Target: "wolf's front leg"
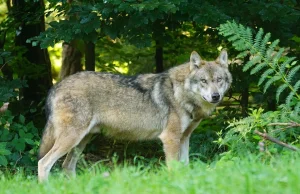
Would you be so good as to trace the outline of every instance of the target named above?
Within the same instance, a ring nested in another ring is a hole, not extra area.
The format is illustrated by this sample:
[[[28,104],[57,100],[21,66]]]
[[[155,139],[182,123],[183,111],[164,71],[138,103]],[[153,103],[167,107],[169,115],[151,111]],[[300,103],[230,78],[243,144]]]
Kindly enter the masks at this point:
[[[180,142],[180,151],[179,160],[185,164],[188,164],[189,162],[189,145],[190,137],[195,128],[199,125],[200,121],[193,121],[189,126],[183,133]]]
[[[178,137],[178,135],[170,133],[162,133],[160,136],[160,138],[163,143],[163,147],[166,159],[166,163],[168,167],[170,167],[171,162],[175,160],[176,161],[180,160],[179,159],[180,145],[180,137]]]
[[[166,159],[166,163],[169,168],[172,161],[177,161],[179,160],[180,144],[181,135],[180,128],[180,123],[178,117],[175,115],[170,115],[169,118],[167,125],[167,126],[164,130],[160,135],[159,137],[161,140],[162,141]]]
[[[189,142],[190,136],[188,137],[183,137],[180,141],[180,153],[179,160],[185,164],[187,165],[189,162]]]

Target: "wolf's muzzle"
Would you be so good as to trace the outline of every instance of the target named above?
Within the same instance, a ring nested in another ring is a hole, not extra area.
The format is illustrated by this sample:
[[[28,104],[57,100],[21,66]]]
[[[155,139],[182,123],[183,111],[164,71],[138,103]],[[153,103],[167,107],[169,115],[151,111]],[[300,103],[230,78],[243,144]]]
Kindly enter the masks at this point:
[[[213,102],[218,102],[220,100],[220,96],[219,93],[214,93],[213,92],[212,97]]]

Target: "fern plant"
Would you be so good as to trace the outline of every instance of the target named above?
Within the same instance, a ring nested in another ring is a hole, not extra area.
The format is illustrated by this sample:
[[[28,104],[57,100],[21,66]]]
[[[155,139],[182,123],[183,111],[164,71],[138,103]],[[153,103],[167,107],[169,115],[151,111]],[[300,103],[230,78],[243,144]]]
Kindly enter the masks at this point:
[[[261,132],[261,134],[267,134],[271,137],[273,137],[280,141],[299,147],[300,145],[300,133],[299,129],[300,117],[300,96],[299,92],[300,84],[299,75],[300,71],[300,67],[295,57],[289,57],[285,56],[285,49],[278,46],[280,40],[271,41],[271,33],[265,33],[262,28],[256,33],[251,29],[242,25],[232,22],[228,22],[219,26],[219,33],[227,38],[232,44],[235,49],[240,52],[236,58],[243,58],[249,55],[249,61],[243,67],[243,71],[250,71],[250,74],[259,74],[260,78],[257,84],[262,87],[265,93],[273,83],[276,87],[276,99],[278,103],[282,93],[286,91],[288,92],[283,103],[278,107],[277,111],[264,112],[262,108],[250,110],[249,117],[231,121],[225,131],[220,131],[218,143],[222,145],[227,145],[231,153],[241,154],[258,151],[258,147],[266,153],[275,153],[284,149],[276,144],[270,142],[266,142],[264,137],[259,136],[257,132]]]
[[[251,29],[235,22],[228,22],[219,26],[219,33],[227,38],[232,44],[234,48],[240,52],[237,57],[242,58],[250,55],[250,60],[243,66],[243,71],[250,71],[250,74],[262,74],[257,84],[263,87],[263,92],[266,92],[272,84],[278,84],[279,86],[276,91],[276,100],[279,101],[281,95],[284,91],[288,91],[288,94],[285,100],[286,105],[292,108],[297,112],[300,112],[300,96],[299,92],[300,84],[300,80],[296,80],[296,74],[300,74],[300,66],[295,57],[288,57],[284,55],[285,49],[278,46],[280,40],[271,41],[271,34],[266,32],[266,35],[261,27],[256,34]]]

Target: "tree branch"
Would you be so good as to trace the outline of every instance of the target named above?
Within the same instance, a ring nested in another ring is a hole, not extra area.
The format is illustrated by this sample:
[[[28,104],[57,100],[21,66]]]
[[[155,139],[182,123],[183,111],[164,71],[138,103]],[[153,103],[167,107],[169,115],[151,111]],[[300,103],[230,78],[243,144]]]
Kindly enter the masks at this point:
[[[291,145],[285,143],[277,139],[270,136],[266,133],[262,133],[256,130],[253,132],[259,135],[265,139],[266,139],[280,145],[285,147],[294,151],[299,151],[299,149]]]
[[[281,126],[296,127],[300,127],[300,124],[295,122],[290,122],[288,123],[271,123],[267,125],[270,126]]]

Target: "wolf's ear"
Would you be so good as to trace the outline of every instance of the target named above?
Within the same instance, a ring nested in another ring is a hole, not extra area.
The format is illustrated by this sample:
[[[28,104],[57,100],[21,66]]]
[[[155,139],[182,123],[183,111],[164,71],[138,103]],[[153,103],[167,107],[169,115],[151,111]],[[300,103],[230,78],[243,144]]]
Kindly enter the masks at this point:
[[[199,54],[195,51],[194,50],[191,54],[190,59],[190,70],[192,70],[196,68],[200,68],[199,67],[201,63],[201,58]]]
[[[225,67],[228,67],[228,55],[226,50],[222,50],[217,60],[218,60],[221,65]]]

